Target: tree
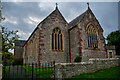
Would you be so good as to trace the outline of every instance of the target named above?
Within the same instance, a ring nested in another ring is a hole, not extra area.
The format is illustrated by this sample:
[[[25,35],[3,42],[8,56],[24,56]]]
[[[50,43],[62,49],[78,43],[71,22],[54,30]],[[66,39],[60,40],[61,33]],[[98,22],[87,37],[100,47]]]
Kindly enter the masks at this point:
[[[2,34],[2,53],[7,52],[8,52],[9,49],[12,49],[10,50],[14,49],[14,43],[16,43],[18,38],[20,37],[17,35],[18,30],[17,32],[17,30],[15,31],[8,31],[7,28],[1,26],[1,29],[0,34]]]
[[[12,64],[12,62],[14,59],[14,57],[12,53],[8,52],[4,52],[2,55],[2,64],[4,65],[8,65]]]
[[[115,45],[116,50],[116,54],[119,55],[120,55],[120,31],[114,31],[116,32],[111,32],[107,37],[108,45]]]
[[[0,26],[1,29],[0,34],[0,39],[1,37],[0,42],[0,46],[2,43],[2,64],[5,65],[10,65],[12,62],[14,58],[13,54],[9,52],[9,49],[12,49],[10,50],[14,49],[14,45],[17,41],[17,40],[19,37],[17,34],[18,31],[17,30],[15,31],[8,31],[7,28]],[[0,50],[1,50],[1,49],[0,48]]]

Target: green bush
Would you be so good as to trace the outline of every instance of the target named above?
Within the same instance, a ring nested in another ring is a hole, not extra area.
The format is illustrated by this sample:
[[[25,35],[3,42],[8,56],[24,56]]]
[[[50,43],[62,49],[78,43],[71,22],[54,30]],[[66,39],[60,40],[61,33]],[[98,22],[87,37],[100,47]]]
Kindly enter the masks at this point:
[[[2,53],[2,64],[5,65],[11,65],[14,58],[13,54],[9,52],[6,52]]]
[[[75,62],[81,62],[82,58],[83,57],[77,56],[74,61]]]

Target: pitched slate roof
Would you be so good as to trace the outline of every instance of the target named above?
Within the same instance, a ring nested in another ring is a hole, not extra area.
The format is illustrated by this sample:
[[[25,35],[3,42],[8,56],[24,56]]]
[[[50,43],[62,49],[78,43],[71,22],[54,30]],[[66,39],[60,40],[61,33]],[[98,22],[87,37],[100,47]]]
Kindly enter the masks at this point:
[[[68,29],[72,29],[71,28],[78,24],[78,22],[80,22],[87,12],[91,12],[95,18],[96,18],[91,9],[90,8],[89,6],[88,9],[83,13],[74,19],[69,23]],[[99,25],[100,25],[97,19],[96,19]],[[100,27],[102,31],[103,31],[102,27]]]
[[[81,21],[81,20],[85,15],[85,13],[89,10],[86,11],[74,19],[69,23],[69,25],[68,29],[72,28],[73,27],[80,21]]]
[[[115,50],[115,46],[113,45],[107,45],[105,46],[107,50]]]
[[[26,42],[26,40],[16,40],[19,42],[15,43],[15,46],[23,46]]]

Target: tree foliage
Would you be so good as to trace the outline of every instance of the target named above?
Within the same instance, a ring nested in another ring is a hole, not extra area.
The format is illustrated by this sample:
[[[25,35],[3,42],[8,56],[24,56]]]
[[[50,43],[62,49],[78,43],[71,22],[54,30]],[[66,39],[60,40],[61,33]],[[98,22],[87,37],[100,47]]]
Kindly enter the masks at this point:
[[[7,28],[1,26],[1,29],[0,34],[2,34],[2,53],[7,52],[8,52],[9,49],[12,49],[10,50],[14,49],[14,43],[16,43],[16,41],[19,37],[17,34],[18,31],[17,30],[15,31],[8,31]]]
[[[116,50],[116,54],[119,55],[120,55],[120,31],[114,31],[116,32],[112,32],[107,36],[108,44],[109,45],[115,45]]]
[[[14,58],[13,54],[9,52],[4,52],[2,55],[2,64],[4,65],[8,65],[12,64],[12,62]]]

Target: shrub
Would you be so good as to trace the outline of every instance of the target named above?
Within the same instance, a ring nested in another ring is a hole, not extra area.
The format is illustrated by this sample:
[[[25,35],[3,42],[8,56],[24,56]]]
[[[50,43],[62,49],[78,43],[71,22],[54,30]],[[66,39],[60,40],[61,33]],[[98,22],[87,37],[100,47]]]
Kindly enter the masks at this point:
[[[12,61],[14,58],[13,54],[9,52],[6,52],[2,53],[2,64],[5,65],[11,65],[12,63]]]
[[[75,62],[81,62],[82,58],[81,56],[77,56],[74,61]]]
[[[12,62],[13,65],[22,65],[23,63],[23,59],[14,59]]]

